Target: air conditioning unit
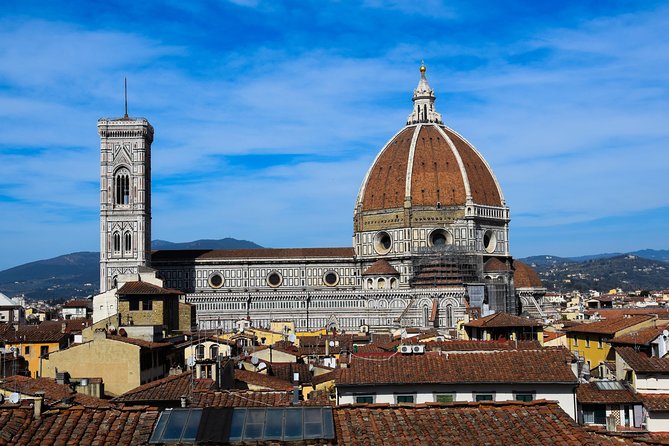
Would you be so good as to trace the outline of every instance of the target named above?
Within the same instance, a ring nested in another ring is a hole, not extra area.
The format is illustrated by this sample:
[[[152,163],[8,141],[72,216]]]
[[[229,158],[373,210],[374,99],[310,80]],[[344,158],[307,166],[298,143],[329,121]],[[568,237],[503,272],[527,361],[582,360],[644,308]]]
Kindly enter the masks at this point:
[[[423,354],[425,351],[425,346],[421,344],[417,344],[419,345],[414,345],[412,348],[414,354]]]
[[[403,354],[412,354],[413,351],[412,346],[408,345],[401,345],[400,348],[400,352]]]

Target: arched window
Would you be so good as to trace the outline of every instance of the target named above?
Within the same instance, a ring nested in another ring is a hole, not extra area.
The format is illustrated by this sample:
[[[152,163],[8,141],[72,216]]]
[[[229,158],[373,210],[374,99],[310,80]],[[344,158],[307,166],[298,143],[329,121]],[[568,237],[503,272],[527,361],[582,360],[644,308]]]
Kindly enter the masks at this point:
[[[129,172],[126,168],[122,168],[117,171],[114,178],[115,196],[115,203],[118,205],[125,205],[130,204],[130,177]]]
[[[129,254],[132,250],[132,237],[130,232],[126,232],[124,236],[124,251]]]
[[[428,326],[429,322],[429,308],[426,304],[424,307],[423,305],[423,326]]]
[[[196,359],[199,360],[204,359],[205,350],[205,346],[202,344],[200,344],[196,346]]]
[[[448,328],[453,327],[453,310],[452,305],[448,304],[445,309],[445,313],[446,325]]]
[[[219,346],[215,344],[214,344],[210,346],[210,359],[217,359],[219,354]]]
[[[121,249],[121,238],[119,233],[115,232],[113,235],[113,250],[115,253],[119,253]]]

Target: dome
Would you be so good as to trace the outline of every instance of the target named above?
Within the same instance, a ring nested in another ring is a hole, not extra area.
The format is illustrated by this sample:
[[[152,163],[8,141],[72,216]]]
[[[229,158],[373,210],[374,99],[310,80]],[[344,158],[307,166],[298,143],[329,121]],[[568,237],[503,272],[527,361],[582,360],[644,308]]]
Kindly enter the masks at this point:
[[[440,209],[451,210],[455,207],[462,209],[469,204],[502,208],[506,207],[501,189],[490,167],[480,153],[469,142],[456,132],[443,124],[441,116],[434,108],[435,96],[425,77],[424,64],[421,68],[421,78],[413,96],[414,108],[405,126],[383,147],[365,176],[356,201],[356,215],[383,212],[395,210],[397,215],[390,215],[385,218],[402,219],[399,213],[409,209],[414,211]],[[415,226],[420,217],[416,215],[411,226]]]
[[[543,288],[542,282],[537,272],[530,266],[520,261],[516,260],[513,262],[515,267],[514,276],[514,282],[516,288]]]

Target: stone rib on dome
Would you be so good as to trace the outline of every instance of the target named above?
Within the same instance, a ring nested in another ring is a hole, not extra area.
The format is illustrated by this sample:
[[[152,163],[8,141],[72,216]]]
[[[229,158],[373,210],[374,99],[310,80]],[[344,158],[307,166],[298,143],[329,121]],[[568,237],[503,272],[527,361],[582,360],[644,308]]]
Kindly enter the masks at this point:
[[[490,168],[480,154],[466,141],[448,127],[436,124],[421,124],[407,126],[388,143],[379,155],[370,169],[362,186],[358,200],[362,211],[368,211],[403,208],[406,200],[410,198],[412,206],[463,206],[471,203],[492,206],[504,207],[503,195]]]
[[[543,288],[542,282],[537,272],[533,268],[526,264],[517,260],[513,261],[515,269],[514,274],[514,283],[516,288]]]

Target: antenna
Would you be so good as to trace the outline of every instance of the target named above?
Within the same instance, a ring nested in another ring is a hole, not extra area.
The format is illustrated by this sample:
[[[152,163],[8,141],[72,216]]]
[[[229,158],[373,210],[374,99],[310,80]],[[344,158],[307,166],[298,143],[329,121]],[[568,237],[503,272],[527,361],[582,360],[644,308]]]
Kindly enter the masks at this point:
[[[127,89],[127,77],[124,77],[124,93],[125,107],[125,111],[124,118],[128,119],[128,108]]]

